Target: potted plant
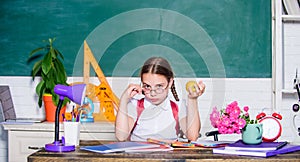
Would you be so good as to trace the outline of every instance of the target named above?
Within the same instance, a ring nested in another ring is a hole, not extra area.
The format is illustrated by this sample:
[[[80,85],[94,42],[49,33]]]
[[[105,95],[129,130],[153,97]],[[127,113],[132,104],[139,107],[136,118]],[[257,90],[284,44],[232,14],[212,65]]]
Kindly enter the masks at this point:
[[[34,81],[37,75],[41,77],[40,81],[36,87],[36,92],[38,96],[38,104],[40,108],[44,100],[45,111],[46,113],[46,121],[55,121],[55,113],[57,102],[58,104],[59,96],[54,93],[54,88],[56,84],[60,84],[67,85],[67,76],[65,68],[62,62],[64,58],[61,52],[52,45],[55,40],[55,38],[49,38],[45,46],[39,47],[31,51],[28,61],[29,62],[37,60],[34,64],[31,75],[32,75]],[[50,104],[54,110],[48,110],[48,103],[50,97]],[[69,101],[65,100],[64,105]],[[60,115],[60,121],[62,116]]]
[[[210,114],[210,118],[211,124],[213,127],[218,129],[218,131],[217,132],[213,131],[214,135],[216,134],[214,133],[221,134],[242,134],[242,139],[244,143],[253,144],[257,144],[261,142],[262,140],[262,124],[258,123],[257,119],[250,119],[249,111],[249,107],[244,105],[243,109],[240,108],[237,101],[233,101],[232,103],[228,104],[226,108],[219,111],[216,107],[214,107],[212,113]]]

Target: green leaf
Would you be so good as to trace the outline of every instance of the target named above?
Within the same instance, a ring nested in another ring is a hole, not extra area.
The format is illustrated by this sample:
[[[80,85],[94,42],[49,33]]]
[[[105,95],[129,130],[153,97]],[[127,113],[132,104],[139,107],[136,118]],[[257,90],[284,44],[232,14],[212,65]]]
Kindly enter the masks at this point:
[[[42,105],[42,101],[43,95],[45,91],[45,83],[43,80],[37,85],[36,90],[36,92],[39,97],[38,104],[40,108]]]
[[[51,54],[52,59],[55,60],[57,59],[57,55],[53,47],[51,46],[49,51]]]
[[[41,109],[42,105],[42,100],[43,102],[42,98],[43,97],[39,98],[38,103],[38,104]]]
[[[52,99],[55,105],[57,105],[59,100],[59,96],[57,95],[52,95]]]
[[[50,79],[46,81],[46,89],[49,89],[47,90],[52,91],[55,85],[55,81],[52,79]],[[52,75],[52,70],[51,72],[50,70],[49,75]],[[52,76],[52,77],[53,77],[54,76]]]
[[[61,52],[56,49],[54,49],[54,50],[57,55],[57,57],[60,57],[63,61],[64,59],[64,57]]]
[[[42,61],[42,71],[46,74],[48,74],[49,70],[50,72],[51,66],[51,61],[52,63],[51,59],[52,61],[51,54],[52,53],[47,53]]]
[[[49,38],[48,41],[49,41],[49,45],[52,46],[53,46],[53,42],[57,39],[55,38]]]
[[[36,92],[39,97],[43,95],[42,93],[41,95],[42,90],[45,85],[43,84],[45,84],[44,80],[41,80],[36,87]]]
[[[31,57],[38,52],[45,49],[45,47],[41,47],[37,48],[31,51],[30,55],[29,53],[29,59]]]
[[[42,67],[41,68],[42,62],[42,60],[41,60],[37,62],[36,62],[33,67],[32,72],[32,74],[33,80],[37,74],[41,69]]]
[[[66,84],[67,78],[67,77],[64,66],[63,65],[59,60],[55,60],[57,61],[54,61],[55,71],[56,69],[55,73],[57,74],[57,79],[58,83],[62,84]]]

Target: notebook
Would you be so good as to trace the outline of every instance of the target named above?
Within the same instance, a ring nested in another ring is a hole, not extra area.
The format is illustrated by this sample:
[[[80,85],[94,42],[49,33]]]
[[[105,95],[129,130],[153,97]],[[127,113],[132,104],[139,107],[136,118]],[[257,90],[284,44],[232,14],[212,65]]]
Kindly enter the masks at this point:
[[[284,146],[283,147],[276,150],[259,151],[241,150],[226,149],[225,147],[219,148],[214,148],[212,153],[221,154],[237,155],[248,156],[267,157],[274,156],[278,154],[283,154],[292,152],[300,150],[300,145],[294,145],[288,144]]]
[[[287,144],[287,142],[263,142],[259,144],[254,145],[242,143],[244,142],[242,140],[238,140],[237,142],[229,144],[225,146],[225,149],[238,150],[247,150],[258,151],[256,150],[262,151],[275,150],[279,149]]]
[[[45,119],[35,118],[23,118],[17,117],[13,102],[13,100],[11,94],[10,89],[8,85],[0,85],[0,112],[2,117],[2,121],[6,122],[7,123],[15,123],[26,122],[30,123],[37,122],[41,122]]]

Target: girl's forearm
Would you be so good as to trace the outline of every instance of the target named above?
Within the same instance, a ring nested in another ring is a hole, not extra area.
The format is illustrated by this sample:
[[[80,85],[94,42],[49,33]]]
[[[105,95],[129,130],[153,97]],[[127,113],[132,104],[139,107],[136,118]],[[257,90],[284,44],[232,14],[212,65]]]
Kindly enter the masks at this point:
[[[116,138],[120,141],[124,141],[128,139],[130,132],[129,128],[129,124],[127,112],[127,102],[125,103],[121,101],[119,109],[117,113],[115,125],[115,130]]]
[[[200,128],[201,126],[199,113],[198,108],[198,103],[197,99],[194,99],[188,98],[187,105],[187,115],[186,135],[189,140],[194,141],[199,137]]]

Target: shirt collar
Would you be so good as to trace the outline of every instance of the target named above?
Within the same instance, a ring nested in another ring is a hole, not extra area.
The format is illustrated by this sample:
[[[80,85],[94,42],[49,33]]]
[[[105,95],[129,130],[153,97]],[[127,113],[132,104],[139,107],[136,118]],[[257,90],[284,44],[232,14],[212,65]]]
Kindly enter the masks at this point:
[[[145,108],[159,108],[163,110],[168,110],[168,105],[171,105],[167,103],[171,102],[168,100],[170,100],[169,97],[166,97],[166,98],[161,104],[157,105],[150,104],[152,103],[146,99],[145,100],[144,104]]]

